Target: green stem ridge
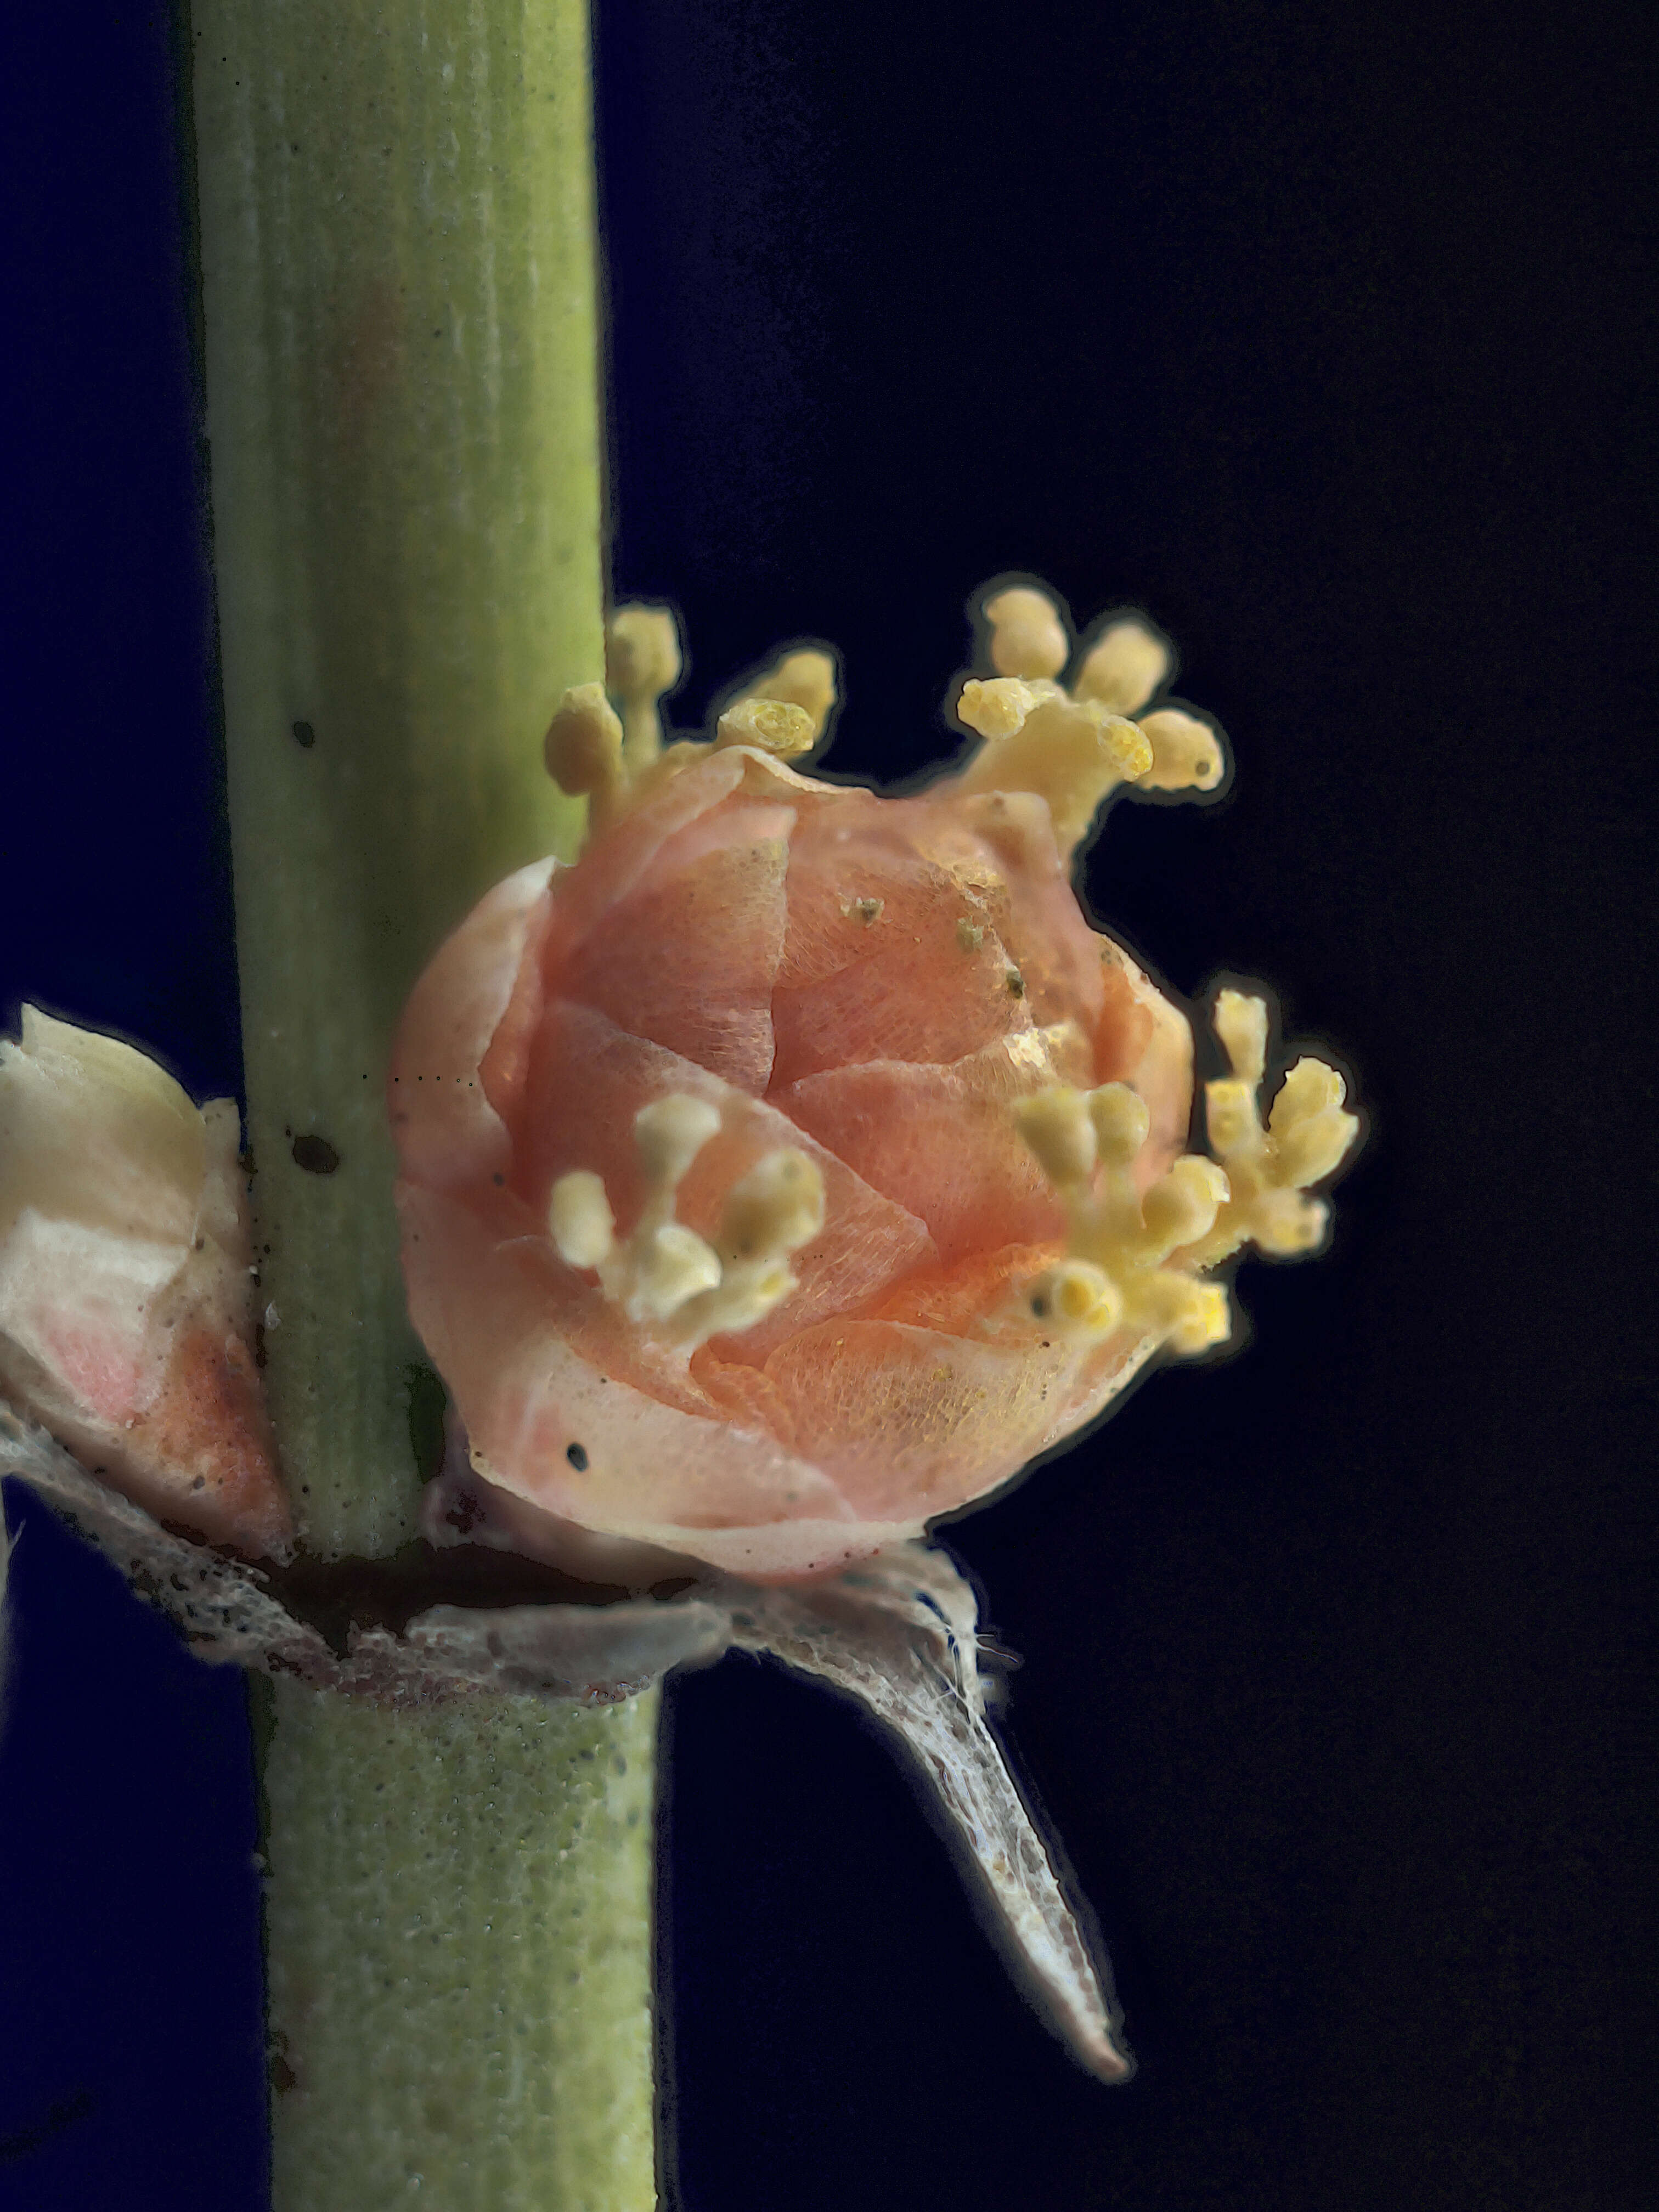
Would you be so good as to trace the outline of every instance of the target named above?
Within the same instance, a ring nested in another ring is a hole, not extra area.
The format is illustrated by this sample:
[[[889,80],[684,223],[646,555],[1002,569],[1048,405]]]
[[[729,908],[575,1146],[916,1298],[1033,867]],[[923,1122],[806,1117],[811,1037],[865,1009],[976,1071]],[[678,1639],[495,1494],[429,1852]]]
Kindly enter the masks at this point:
[[[600,465],[591,108],[586,0],[191,0],[191,46],[207,411],[254,1212],[269,1401],[301,1541],[324,1557],[390,1553],[414,1534],[422,1466],[410,1401],[421,1355],[404,1315],[384,1092],[389,1042],[408,990],[445,933],[501,875],[571,842],[577,815],[544,772],[540,740],[563,690],[603,675]],[[484,1696],[433,1709],[398,1710],[278,1680],[264,1753],[276,2212],[362,2212],[422,2202],[457,2212],[642,2212],[654,2202],[650,1989],[654,1693],[610,1708]]]
[[[419,1356],[403,1310],[383,1087],[389,1038],[408,990],[440,939],[494,880],[568,840],[574,815],[543,769],[539,741],[563,688],[603,674],[599,413],[587,22],[578,0],[194,0],[192,53],[208,415],[246,1066],[270,1401],[303,1540],[322,1554],[390,1552],[412,1534],[420,1477],[408,1431],[408,1370]]]

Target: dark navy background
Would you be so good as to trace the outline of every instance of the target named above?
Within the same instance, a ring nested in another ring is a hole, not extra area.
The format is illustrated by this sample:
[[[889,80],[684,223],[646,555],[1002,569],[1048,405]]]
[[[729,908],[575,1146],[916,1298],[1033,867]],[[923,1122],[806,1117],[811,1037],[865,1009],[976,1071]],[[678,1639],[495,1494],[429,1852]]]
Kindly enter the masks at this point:
[[[1154,1379],[1091,1442],[952,1535],[1015,1649],[1014,1740],[1109,1939],[1139,2074],[1111,2091],[1078,2073],[1006,1980],[898,1770],[847,1711],[769,1668],[735,1659],[675,1692],[667,1855],[678,2186],[683,2212],[1149,2210],[1618,2212],[1636,2205],[1653,2064],[1648,1857],[1656,1328],[1644,1257],[1658,1197],[1650,1062],[1654,754],[1643,479],[1653,59],[1642,11],[1159,0],[1105,7],[600,0],[599,82],[611,295],[618,592],[672,596],[690,622],[689,712],[782,638],[821,635],[845,653],[848,702],[831,765],[897,776],[949,744],[936,705],[963,651],[966,597],[999,570],[1045,574],[1082,615],[1136,602],[1179,641],[1180,688],[1231,733],[1237,788],[1212,809],[1120,807],[1089,867],[1097,909],[1175,989],[1197,994],[1222,967],[1279,987],[1292,1036],[1328,1040],[1355,1071],[1373,1130],[1321,1263],[1244,1271],[1245,1355]],[[148,1042],[200,1096],[235,1090],[239,1051],[165,19],[155,10],[22,10],[0,35],[7,323],[0,1017],[22,999]],[[203,1669],[45,1514],[15,1495],[18,1631],[0,1760],[0,2209],[253,2212],[264,2203],[252,1787],[239,1682]]]

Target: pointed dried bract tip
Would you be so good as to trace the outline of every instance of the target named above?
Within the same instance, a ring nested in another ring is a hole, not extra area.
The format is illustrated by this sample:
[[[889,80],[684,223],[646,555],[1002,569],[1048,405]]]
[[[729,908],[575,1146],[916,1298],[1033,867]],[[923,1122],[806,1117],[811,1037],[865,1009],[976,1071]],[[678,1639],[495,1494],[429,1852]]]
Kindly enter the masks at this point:
[[[235,1104],[219,1100],[199,1110],[167,1072],[131,1046],[24,1008],[21,1043],[0,1042],[0,1390],[115,1486],[161,1516],[255,1555],[284,1549],[289,1518],[276,1474],[252,1347],[249,1253]]]
[[[632,603],[616,609],[606,626],[605,688],[621,702],[624,756],[631,775],[637,775],[651,765],[661,750],[663,735],[657,702],[679,682],[683,663],[678,626],[671,610]]]

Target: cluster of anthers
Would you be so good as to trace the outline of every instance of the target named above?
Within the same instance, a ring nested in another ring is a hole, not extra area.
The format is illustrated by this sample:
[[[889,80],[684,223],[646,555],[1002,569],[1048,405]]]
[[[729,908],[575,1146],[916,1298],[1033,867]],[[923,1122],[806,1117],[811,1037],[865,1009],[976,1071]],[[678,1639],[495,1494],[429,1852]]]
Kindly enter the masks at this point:
[[[588,799],[587,839],[591,842],[664,781],[712,750],[707,743],[684,738],[665,744],[659,702],[679,683],[684,664],[677,623],[668,609],[629,604],[617,609],[606,624],[606,680],[566,690],[544,741],[548,772],[567,793]],[[798,761],[817,747],[836,697],[835,663],[819,648],[802,648],[784,654],[726,707],[717,722],[713,750],[744,745],[785,762]]]
[[[677,1192],[696,1157],[721,1126],[719,1110],[705,1100],[675,1092],[646,1105],[634,1118],[635,1138],[647,1187],[647,1200],[631,1234],[619,1240],[603,1179],[592,1170],[574,1170],[556,1179],[550,1198],[550,1231],[561,1258],[571,1267],[597,1273],[602,1291],[635,1325],[655,1328],[687,1353],[717,1334],[741,1331],[761,1321],[797,1286],[787,1257],[821,1232],[824,1217],[823,1181],[817,1164],[797,1148],[779,1148],[763,1156],[728,1191],[713,1243],[674,1218]]]
[[[1141,1194],[1133,1166],[1149,1131],[1146,1107],[1131,1088],[1115,1082],[1087,1093],[1056,1085],[1015,1104],[1020,1133],[1062,1201],[1067,1224],[1066,1256],[1024,1288],[1033,1317],[1071,1334],[1103,1337],[1122,1327],[1165,1343],[1177,1354],[1195,1355],[1229,1338],[1231,1324],[1226,1286],[1199,1279],[1249,1243],[1275,1256],[1306,1255],[1324,1239],[1328,1208],[1307,1192],[1334,1172],[1358,1136],[1358,1119],[1344,1107],[1344,1079],[1330,1065],[1305,1055],[1286,1074],[1264,1123],[1259,1109],[1267,1038],[1267,1009],[1263,1000],[1226,989],[1218,994],[1213,1019],[1232,1073],[1206,1085],[1207,1130],[1219,1160],[1184,1154]]]
[[[1141,713],[1169,678],[1171,657],[1163,639],[1133,616],[1111,621],[1086,649],[1068,688],[1058,680],[1073,650],[1054,603],[1042,592],[1024,586],[1007,588],[983,605],[994,677],[963,680],[953,710],[962,725],[985,742],[958,774],[963,792],[1033,791],[1048,801],[1060,850],[1075,849],[1115,788],[1130,784],[1141,792],[1214,791],[1225,772],[1222,744],[1212,725],[1176,707]],[[588,799],[590,842],[669,776],[710,750],[705,743],[684,738],[665,744],[659,701],[679,684],[684,663],[675,617],[665,608],[630,604],[617,609],[606,629],[606,679],[567,690],[545,737],[548,771],[568,793]],[[744,745],[796,763],[817,748],[836,698],[835,661],[821,648],[787,651],[727,705],[717,721],[714,748]]]
[[[1169,678],[1171,655],[1163,640],[1140,620],[1127,616],[1108,623],[1084,653],[1069,688],[1058,680],[1072,655],[1072,641],[1051,599],[1038,590],[1017,586],[985,604],[994,677],[964,681],[954,709],[958,720],[986,742],[962,772],[962,789],[1033,791],[1048,801],[1060,848],[1070,852],[1087,833],[1103,803],[1121,784],[1147,791],[1215,790],[1225,769],[1220,741],[1212,725],[1176,707],[1140,713]]]

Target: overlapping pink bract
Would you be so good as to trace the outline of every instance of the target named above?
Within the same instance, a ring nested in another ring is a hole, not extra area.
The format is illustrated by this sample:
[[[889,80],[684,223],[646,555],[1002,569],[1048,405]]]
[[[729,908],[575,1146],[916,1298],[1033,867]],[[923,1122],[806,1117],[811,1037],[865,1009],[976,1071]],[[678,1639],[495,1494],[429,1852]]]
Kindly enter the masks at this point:
[[[1192,1091],[1188,1027],[1122,951],[1085,921],[1040,798],[962,791],[950,781],[909,799],[824,785],[740,744],[712,750],[655,788],[569,868],[542,862],[499,884],[441,950],[412,995],[396,1045],[390,1087],[410,1310],[464,1421],[477,1470],[507,1493],[580,1528],[662,1547],[758,1579],[832,1571],[988,1492],[1100,1411],[1145,1356],[1133,1331],[1087,1341],[1045,1334],[1016,1291],[1064,1250],[1062,1214],[1014,1127],[1010,1102],[1050,1084],[1131,1083],[1149,1106],[1152,1133],[1137,1165],[1144,1186],[1184,1147]],[[759,1324],[686,1352],[629,1322],[587,1273],[562,1262],[547,1229],[553,1182],[578,1168],[600,1173],[625,1234],[644,1199],[631,1126],[641,1106],[674,1091],[713,1102],[722,1121],[679,1190],[678,1218],[710,1237],[732,1182],[764,1152],[799,1146],[822,1169],[827,1204],[823,1233],[793,1256],[799,1286]]]

